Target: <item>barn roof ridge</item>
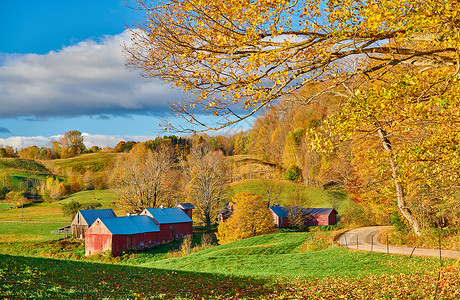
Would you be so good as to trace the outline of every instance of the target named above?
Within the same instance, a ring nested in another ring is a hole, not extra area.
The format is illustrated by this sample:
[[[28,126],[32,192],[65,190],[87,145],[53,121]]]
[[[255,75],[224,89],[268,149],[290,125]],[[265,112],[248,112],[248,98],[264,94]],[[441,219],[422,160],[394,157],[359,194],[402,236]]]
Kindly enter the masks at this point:
[[[147,208],[140,214],[149,214],[160,224],[183,223],[192,222],[192,220],[182,209],[178,207],[172,208]]]
[[[90,226],[95,222],[97,218],[113,218],[117,217],[113,209],[91,209],[89,210],[79,210],[79,212],[83,218],[84,218],[88,225],[89,226]]]
[[[286,207],[274,206],[270,208],[274,214],[275,213],[278,217],[288,217],[290,209],[291,210],[297,208],[301,208],[302,211],[304,215],[325,215],[329,214],[333,211],[334,211],[338,212],[333,208],[304,208],[297,206],[288,206]]]
[[[160,230],[157,225],[154,224],[153,219],[146,215],[136,215],[134,216],[128,216],[112,218],[98,218],[107,228],[112,234],[125,235],[132,234],[136,234],[150,232],[159,232]]]

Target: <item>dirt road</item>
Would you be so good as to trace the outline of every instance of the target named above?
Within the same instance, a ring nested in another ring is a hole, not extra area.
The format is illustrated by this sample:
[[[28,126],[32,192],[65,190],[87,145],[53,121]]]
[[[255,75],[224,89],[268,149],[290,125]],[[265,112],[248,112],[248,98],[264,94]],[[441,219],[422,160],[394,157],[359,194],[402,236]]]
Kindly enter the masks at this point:
[[[386,253],[419,256],[439,257],[440,255],[439,249],[435,249],[415,248],[386,245],[378,242],[378,236],[383,229],[390,228],[387,226],[377,226],[373,227],[365,227],[351,230],[341,235],[337,240],[338,244],[344,247],[365,251],[369,251]],[[441,250],[441,257],[444,258],[458,259],[460,256],[460,251],[445,250]]]

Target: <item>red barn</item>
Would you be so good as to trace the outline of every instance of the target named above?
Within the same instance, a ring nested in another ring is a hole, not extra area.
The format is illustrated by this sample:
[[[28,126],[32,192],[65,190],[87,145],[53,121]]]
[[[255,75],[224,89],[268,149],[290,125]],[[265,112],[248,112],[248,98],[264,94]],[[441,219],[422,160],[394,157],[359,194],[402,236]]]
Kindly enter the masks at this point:
[[[193,223],[191,218],[180,208],[176,207],[177,208],[147,208],[139,215],[146,215],[152,218],[154,223],[159,226],[160,232],[160,236],[159,240],[161,244],[175,239],[181,239],[187,235],[192,235],[193,231]]]
[[[191,204],[189,203],[180,203],[176,206],[182,209],[190,218],[190,219],[194,219],[192,217],[192,210],[196,208]]]
[[[300,208],[302,213],[305,218],[305,225],[309,226],[322,225],[333,225],[337,224],[337,211],[332,208]],[[276,227],[283,228],[290,226],[289,217],[289,213],[294,210],[299,208],[295,207],[276,207],[270,207],[270,210],[273,216]]]
[[[160,243],[160,230],[150,217],[144,215],[140,216],[132,216],[102,219],[98,218],[86,232],[85,239],[85,249],[86,255],[92,255],[102,251],[111,251],[113,256],[117,256],[126,250],[141,250],[147,247],[152,247]]]

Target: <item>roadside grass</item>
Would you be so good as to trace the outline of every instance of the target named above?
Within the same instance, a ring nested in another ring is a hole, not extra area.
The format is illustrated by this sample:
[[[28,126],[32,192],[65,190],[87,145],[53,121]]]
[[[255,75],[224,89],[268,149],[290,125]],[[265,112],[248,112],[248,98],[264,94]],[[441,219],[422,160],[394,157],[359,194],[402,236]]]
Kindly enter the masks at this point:
[[[113,167],[116,163],[119,157],[126,155],[123,153],[92,153],[88,154],[84,154],[71,158],[51,160],[41,161],[44,165],[50,169],[57,171],[62,171],[68,169],[82,174],[87,171],[91,171],[96,173],[107,170]]]
[[[290,204],[292,199],[296,197],[297,190],[303,198],[304,201],[300,204],[305,207],[331,207],[334,203],[338,204],[339,214],[345,206],[345,202],[349,201],[344,191],[338,190],[324,190],[317,188],[307,187],[304,185],[285,181],[275,180],[254,179],[250,180],[246,180],[235,182],[229,185],[228,190],[228,201],[237,193],[245,191],[251,193],[258,194],[264,197],[267,195],[266,188],[267,184],[273,185],[275,189],[281,189],[281,193],[278,202],[281,206]]]

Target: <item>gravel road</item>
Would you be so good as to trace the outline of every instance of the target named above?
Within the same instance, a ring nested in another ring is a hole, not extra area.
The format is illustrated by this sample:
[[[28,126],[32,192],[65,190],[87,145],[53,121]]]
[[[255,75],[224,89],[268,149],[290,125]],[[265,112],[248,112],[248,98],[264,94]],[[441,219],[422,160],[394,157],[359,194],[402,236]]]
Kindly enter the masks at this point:
[[[378,252],[394,254],[398,254],[420,256],[439,257],[440,253],[439,249],[435,249],[415,248],[386,245],[378,242],[378,236],[382,230],[390,227],[388,226],[376,226],[374,227],[365,227],[351,230],[341,235],[337,240],[338,244],[344,247],[357,250]],[[460,256],[460,251],[445,250],[441,250],[441,257],[444,258],[458,259]]]

